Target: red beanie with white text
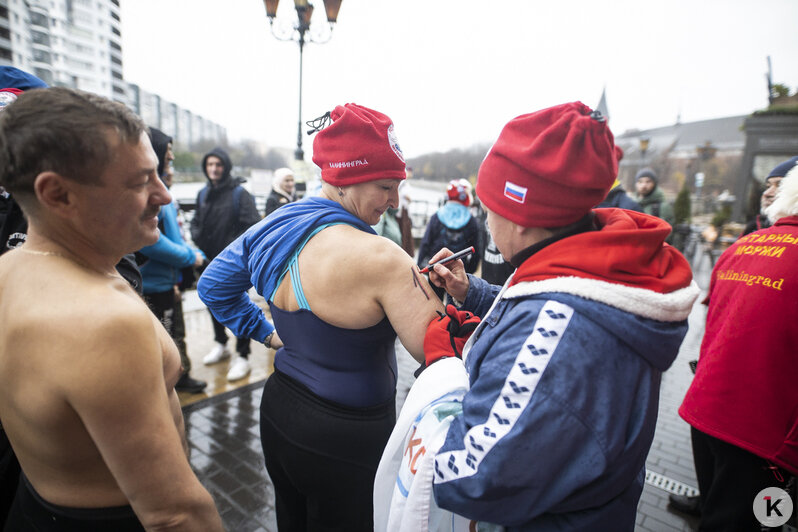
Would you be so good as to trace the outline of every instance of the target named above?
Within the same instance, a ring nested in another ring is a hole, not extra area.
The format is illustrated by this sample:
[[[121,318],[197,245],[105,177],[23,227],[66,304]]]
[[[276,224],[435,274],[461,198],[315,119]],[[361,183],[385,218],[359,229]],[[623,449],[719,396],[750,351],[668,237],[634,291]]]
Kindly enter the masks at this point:
[[[321,176],[324,181],[335,186],[344,186],[381,179],[406,179],[404,158],[397,141],[392,121],[389,117],[377,111],[352,103],[348,103],[342,106],[338,106],[329,114],[333,122],[317,134],[313,144],[313,162],[321,168]]]
[[[477,194],[487,208],[514,223],[526,227],[556,228],[576,222],[603,200],[616,178],[618,165],[613,136],[607,125],[605,118],[580,102],[571,102],[517,117],[506,124],[497,140],[480,166],[477,183]]]

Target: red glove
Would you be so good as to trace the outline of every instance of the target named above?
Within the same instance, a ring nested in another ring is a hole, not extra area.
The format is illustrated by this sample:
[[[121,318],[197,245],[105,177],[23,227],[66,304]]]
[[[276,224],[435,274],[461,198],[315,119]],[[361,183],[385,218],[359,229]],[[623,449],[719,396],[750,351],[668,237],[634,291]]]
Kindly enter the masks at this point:
[[[454,356],[461,358],[464,345],[480,322],[480,318],[466,311],[459,311],[451,304],[446,306],[446,314],[437,319],[432,320],[427,328],[423,345],[424,349],[426,365],[428,367],[433,363],[441,358]]]

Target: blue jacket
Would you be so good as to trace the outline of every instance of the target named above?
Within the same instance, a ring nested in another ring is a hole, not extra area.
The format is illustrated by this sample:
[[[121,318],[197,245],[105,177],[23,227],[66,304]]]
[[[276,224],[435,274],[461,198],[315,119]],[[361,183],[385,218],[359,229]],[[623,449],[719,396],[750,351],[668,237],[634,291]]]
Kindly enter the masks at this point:
[[[604,200],[594,208],[620,208],[642,212],[643,210],[639,203],[630,197],[622,186],[618,185],[611,189]]]
[[[173,289],[174,285],[180,282],[180,269],[190,266],[194,264],[196,251],[183,240],[177,218],[177,212],[174,202],[161,207],[159,215],[159,224],[162,228],[161,234],[158,241],[154,244],[141,249],[141,253],[150,259],[140,268],[143,279],[143,288],[144,294],[149,294],[163,292]]]
[[[637,504],[643,486],[645,461],[655,432],[661,375],[673,363],[688,326],[686,320],[698,292],[683,258],[661,243],[668,231],[661,221],[628,211],[608,210],[600,216],[615,216],[631,227],[635,219],[642,227],[621,233],[612,249],[599,241],[604,230],[568,238],[530,257],[514,274],[503,290],[469,274],[470,287],[463,307],[484,318],[464,349],[470,387],[463,399],[463,413],[451,422],[445,441],[435,458],[434,493],[437,506],[471,519],[503,525],[510,531],[633,531]],[[641,272],[639,285],[580,274],[587,266],[582,249],[586,243],[594,253],[595,272],[607,271],[607,257],[625,257],[626,271],[637,274],[634,265],[656,252],[658,257]],[[562,274],[524,277],[524,267],[545,262],[548,258],[557,263],[552,269],[573,265],[573,277]],[[654,291],[664,277],[668,288]],[[652,243],[641,253],[648,232]],[[569,245],[568,253],[556,251]],[[629,234],[638,240],[629,244]]]
[[[455,253],[470,246],[476,248],[474,253],[462,259],[467,273],[474,273],[478,267],[482,252],[482,248],[479,222],[470,213],[467,207],[454,201],[449,201],[431,216],[423,237],[418,248],[417,263],[420,268],[427,267],[430,258],[445,246]]]

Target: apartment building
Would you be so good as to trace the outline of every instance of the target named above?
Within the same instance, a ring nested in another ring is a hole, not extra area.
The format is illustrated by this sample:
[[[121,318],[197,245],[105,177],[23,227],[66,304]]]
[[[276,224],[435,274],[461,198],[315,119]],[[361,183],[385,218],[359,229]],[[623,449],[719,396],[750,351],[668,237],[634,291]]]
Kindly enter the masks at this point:
[[[14,66],[35,75],[50,85],[76,88],[101,95],[128,105],[143,118],[147,124],[161,129],[172,136],[178,144],[188,146],[202,140],[222,141],[227,137],[225,128],[141,88],[137,84],[126,82],[123,73],[122,33],[120,11],[120,0],[0,0],[0,65]]]

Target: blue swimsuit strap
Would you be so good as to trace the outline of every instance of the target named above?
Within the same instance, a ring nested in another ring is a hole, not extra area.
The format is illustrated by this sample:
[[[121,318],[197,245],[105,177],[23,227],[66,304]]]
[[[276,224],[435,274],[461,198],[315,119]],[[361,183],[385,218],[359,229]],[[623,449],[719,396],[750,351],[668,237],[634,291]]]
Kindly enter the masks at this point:
[[[299,254],[310,239],[322,230],[330,226],[343,224],[346,222],[331,222],[333,223],[324,224],[314,229],[301,243],[296,249],[289,259],[286,268],[281,275],[276,287],[270,298],[272,300],[286,273],[290,274],[294,294],[300,309],[307,310],[311,310],[303,291],[299,274],[298,259]]]

